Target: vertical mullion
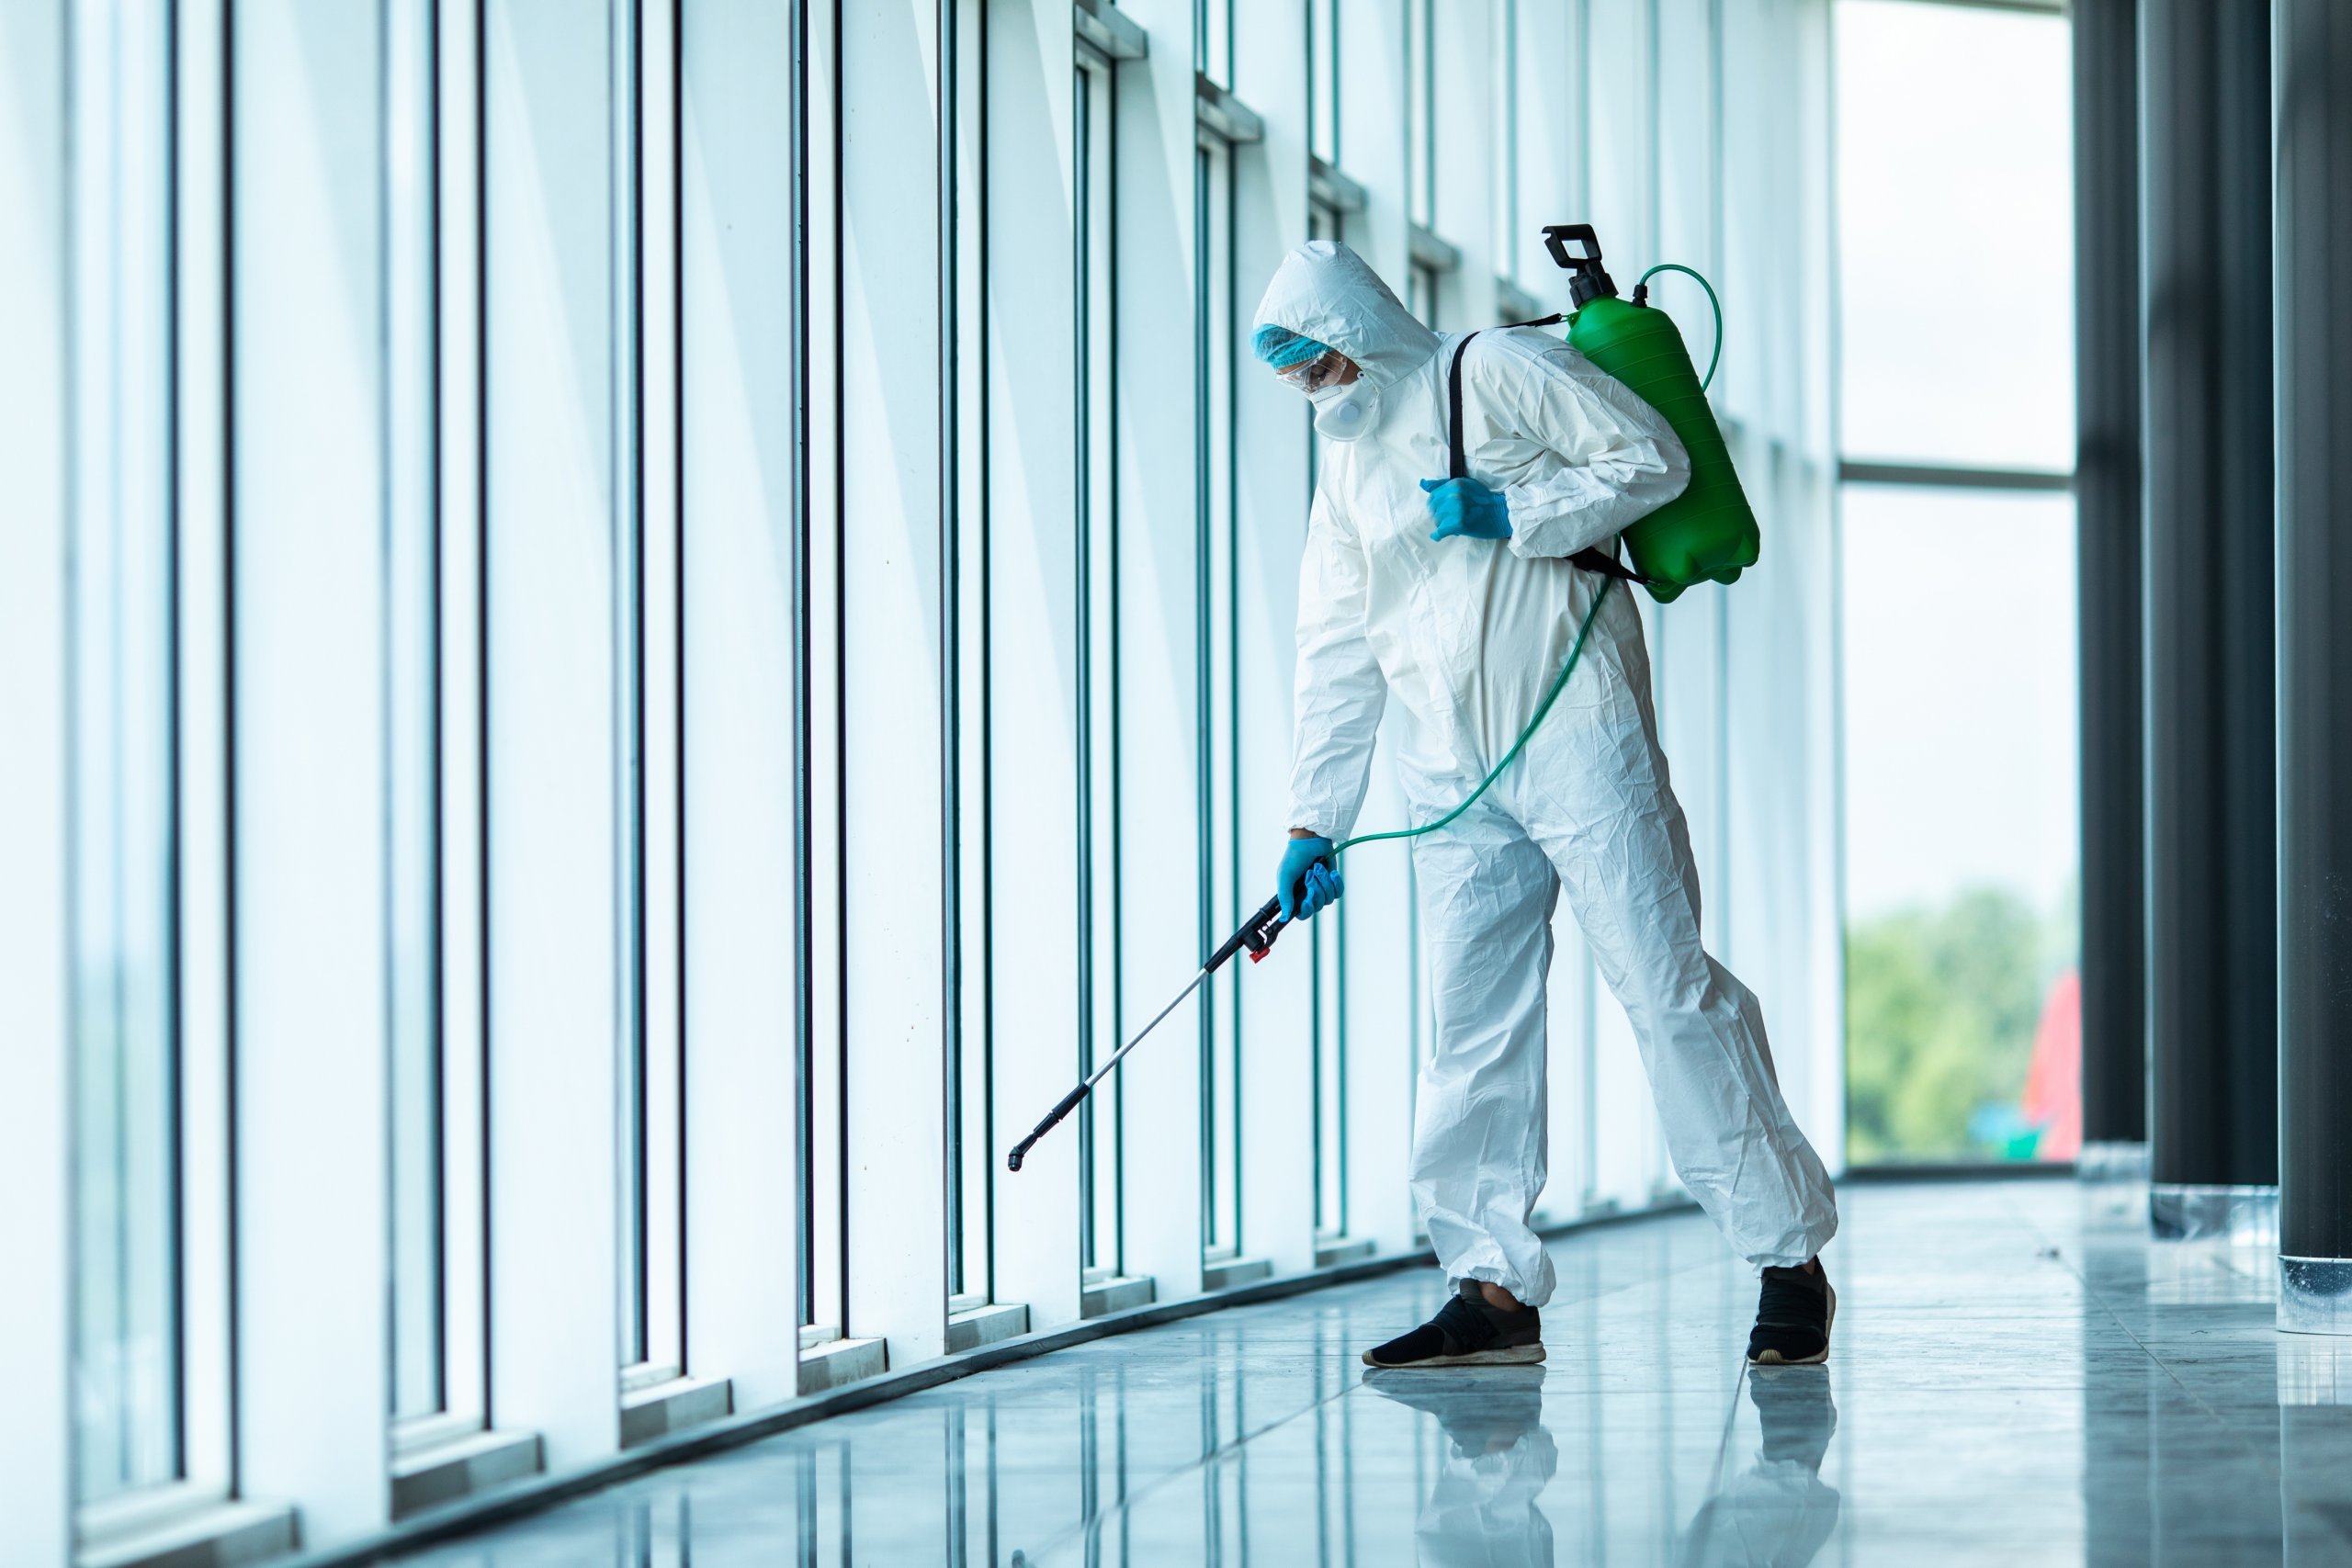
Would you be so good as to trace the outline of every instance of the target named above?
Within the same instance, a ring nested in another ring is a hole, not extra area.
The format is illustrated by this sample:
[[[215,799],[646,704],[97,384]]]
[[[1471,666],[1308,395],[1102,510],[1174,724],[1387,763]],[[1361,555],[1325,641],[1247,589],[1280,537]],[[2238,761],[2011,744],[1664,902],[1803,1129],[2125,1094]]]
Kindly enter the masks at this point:
[[[622,76],[627,105],[616,130],[626,140],[627,205],[615,214],[627,272],[616,287],[616,306],[628,311],[614,338],[627,351],[626,364],[616,367],[616,461],[628,463],[616,487],[628,573],[624,592],[629,607],[628,678],[622,693],[629,746],[629,875],[623,888],[632,943],[623,968],[631,988],[628,1000],[633,1068],[630,1103],[632,1256],[628,1263],[631,1304],[629,1364],[650,1357],[650,1156],[651,1152],[649,1098],[651,1072],[648,986],[648,798],[646,539],[642,464],[644,321],[642,293],[642,84],[638,45],[641,35],[642,0],[629,0],[615,12],[614,70]]]
[[[836,844],[846,844],[849,828],[847,699],[848,695],[847,573],[844,560],[848,493],[846,396],[846,218],[842,147],[846,120],[844,107],[846,42],[842,0],[831,0],[831,118],[832,291],[833,458],[832,554],[834,718]],[[837,932],[838,1031],[832,1044],[835,1085],[833,1164],[837,1246],[835,1316],[846,1332],[851,1253],[848,1170],[849,1126],[848,1049],[851,1023],[846,868],[830,892]]]
[[[449,1301],[447,1289],[448,1191],[446,1135],[447,1110],[442,914],[446,825],[441,779],[444,764],[442,580],[444,521],[440,490],[442,397],[441,212],[440,17],[437,4],[426,7],[424,46],[424,99],[426,120],[424,174],[426,190],[425,298],[427,488],[428,561],[426,581],[428,621],[424,632],[430,761],[425,771],[429,793],[427,908],[431,912],[429,1005],[432,1084],[428,1101],[434,1190],[432,1227],[435,1269],[433,1308],[435,1348],[435,1408],[445,1413],[449,1407]]]
[[[991,580],[989,537],[991,483],[991,422],[988,378],[989,312],[989,137],[988,92],[989,32],[985,8],[980,10],[976,68],[978,144],[975,164],[979,209],[978,243],[975,256],[975,345],[980,350],[976,417],[978,424],[977,499],[979,504],[978,619],[978,630],[980,905],[981,914],[981,1154],[984,1287],[992,1302],[996,1292],[995,1184],[989,1174],[989,1153],[995,1147],[994,911],[994,835]]]
[[[1091,783],[1094,764],[1092,752],[1091,582],[1090,551],[1093,520],[1091,460],[1094,434],[1091,378],[1092,135],[1091,76],[1086,66],[1074,66],[1074,179],[1076,215],[1074,247],[1074,374],[1078,438],[1075,444],[1074,607],[1076,630],[1076,814],[1079,931],[1078,967],[1079,1066],[1081,1078],[1093,1071],[1095,904],[1092,882]],[[1091,1098],[1081,1105],[1080,1126],[1080,1256],[1083,1267],[1096,1265],[1094,1175],[1095,1108]]]
[[[1214,878],[1213,740],[1214,707],[1211,660],[1211,593],[1209,532],[1212,524],[1209,477],[1211,468],[1207,332],[1210,289],[1204,253],[1209,231],[1210,153],[1196,146],[1193,162],[1194,349],[1195,513],[1194,518],[1194,618],[1196,728],[1195,797],[1199,849],[1196,866],[1198,924],[1195,945],[1205,953],[1212,943]],[[1220,982],[1213,976],[1205,984],[1196,1028],[1202,1076],[1202,1134],[1204,1239],[1212,1247],[1226,1241],[1217,1225],[1216,1079],[1215,1014]]]
[[[388,1116],[387,1176],[391,1194],[387,1253],[392,1290],[390,1416],[440,1414],[447,1408],[447,1187],[441,888],[443,740],[440,712],[441,559],[439,399],[437,15],[428,8],[384,12],[383,121],[388,148],[397,132],[413,184],[385,181],[379,263],[387,284],[379,323],[385,350],[380,437],[387,457],[381,552],[385,564],[379,682],[383,707],[386,875],[383,897]]]
[[[493,1279],[490,1259],[494,1238],[489,1200],[493,1131],[491,1069],[492,987],[491,722],[492,718],[490,492],[491,359],[489,350],[489,175],[487,14],[486,0],[472,0],[470,38],[472,165],[472,477],[474,744],[474,860],[478,896],[474,963],[478,979],[475,1025],[479,1115],[475,1153],[480,1186],[473,1197],[481,1221],[480,1278],[479,1398],[487,1426],[491,1416],[491,1337]]]
[[[674,534],[673,589],[674,773],[677,806],[673,852],[677,872],[674,928],[676,987],[676,1247],[673,1261],[678,1359],[682,1371],[690,1369],[687,1302],[689,1244],[687,1083],[689,977],[688,742],[686,435],[684,107],[684,0],[671,10],[666,40],[669,69],[667,225],[670,330],[667,381],[673,396],[668,445],[671,464],[668,522]]]
[[[1336,909],[1337,922],[1336,1007],[1338,1011],[1334,1078],[1336,1096],[1334,1125],[1337,1229],[1340,1235],[1348,1235],[1348,1116],[1349,993],[1347,969],[1347,934],[1349,919],[1345,909]]]
[[[960,593],[959,347],[958,95],[960,67],[956,52],[960,6],[956,0],[934,0],[934,24],[938,43],[935,173],[938,231],[935,254],[938,274],[939,358],[939,680],[941,697],[941,821],[944,1162],[941,1198],[945,1210],[945,1277],[950,1295],[963,1287],[962,1055],[964,1045],[962,983],[961,872]]]
[[[164,498],[164,721],[165,925],[164,967],[166,1178],[169,1192],[165,1264],[169,1298],[166,1329],[174,1364],[169,1382],[171,1469],[175,1477],[187,1474],[186,1304],[184,1293],[187,1219],[184,1198],[183,922],[179,915],[183,874],[180,615],[182,524],[178,486],[167,480]],[[166,7],[163,70],[164,243],[170,246],[180,221],[178,52],[178,6]],[[166,264],[164,270],[163,316],[165,396],[163,412],[164,473],[176,476],[180,458],[180,295],[177,265]]]
[[[1238,180],[1233,152],[1228,144],[1224,152],[1224,247],[1220,261],[1223,309],[1212,325],[1215,358],[1223,365],[1225,408],[1223,429],[1226,488],[1227,730],[1230,902],[1225,918],[1238,925],[1244,911],[1241,886],[1239,615],[1238,386],[1235,358],[1238,264]],[[1235,1168],[1236,1247],[1241,1243],[1243,1153],[1241,1070],[1243,1013],[1238,974],[1231,992],[1229,1055],[1234,1084],[1233,1138]],[[1227,0],[1228,80],[1231,76],[1231,0]],[[1223,920],[1216,920],[1207,934],[1212,942]]]
[[[1422,201],[1425,222],[1434,231],[1437,218],[1435,203],[1436,121],[1437,114],[1436,78],[1434,64],[1434,0],[1411,0],[1419,9],[1421,25],[1419,64],[1422,79],[1421,152]],[[1435,295],[1432,289],[1432,316],[1435,312]]]
[[[1309,1122],[1311,1202],[1310,1211],[1314,1225],[1319,1231],[1324,1228],[1325,1154],[1324,1144],[1324,1104],[1326,1089],[1322,1046],[1321,987],[1319,984],[1319,962],[1311,962],[1308,989]],[[1319,937],[1310,947],[1310,959],[1318,959]]]
[[[480,1419],[488,1381],[482,1326],[487,1323],[485,1230],[486,942],[482,687],[485,677],[481,477],[480,164],[479,73],[472,50],[478,23],[460,16],[451,0],[435,0],[427,51],[431,246],[429,299],[432,560],[433,940],[438,1198],[440,1345],[443,1413]]]
[[[792,588],[795,922],[794,1118],[798,1151],[796,1162],[795,1242],[798,1323],[815,1321],[812,1249],[814,1202],[811,1075],[814,1044],[814,932],[811,654],[811,529],[809,267],[808,259],[808,6],[804,0],[792,7],[791,113],[792,299]]]
[[[1111,818],[1114,831],[1122,821],[1121,716],[1120,520],[1118,378],[1114,372],[1108,377],[1105,419],[1108,513],[1106,535],[1110,542],[1107,603],[1110,622]],[[1119,350],[1119,288],[1116,261],[1119,218],[1117,167],[1117,66],[1107,63],[1102,70],[1104,143],[1102,147],[1104,201],[1104,319],[1107,323],[1106,366],[1116,367]],[[1113,1111],[1113,1268],[1125,1274],[1125,1136],[1127,1103],[1123,1084],[1116,1086]],[[1112,866],[1112,953],[1124,953],[1124,878],[1115,859]],[[1111,965],[1109,1008],[1114,1049],[1120,1043],[1124,1022],[1124,965]]]

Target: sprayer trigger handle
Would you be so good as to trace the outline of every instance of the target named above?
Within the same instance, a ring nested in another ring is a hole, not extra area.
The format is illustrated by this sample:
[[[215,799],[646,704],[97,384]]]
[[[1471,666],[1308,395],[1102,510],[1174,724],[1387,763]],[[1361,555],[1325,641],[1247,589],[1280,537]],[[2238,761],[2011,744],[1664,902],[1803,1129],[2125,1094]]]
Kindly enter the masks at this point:
[[[1565,269],[1572,268],[1580,261],[1597,262],[1601,259],[1601,251],[1592,224],[1547,224],[1543,231],[1547,249],[1557,265]],[[1583,246],[1582,253],[1572,254],[1568,248],[1572,242]]]

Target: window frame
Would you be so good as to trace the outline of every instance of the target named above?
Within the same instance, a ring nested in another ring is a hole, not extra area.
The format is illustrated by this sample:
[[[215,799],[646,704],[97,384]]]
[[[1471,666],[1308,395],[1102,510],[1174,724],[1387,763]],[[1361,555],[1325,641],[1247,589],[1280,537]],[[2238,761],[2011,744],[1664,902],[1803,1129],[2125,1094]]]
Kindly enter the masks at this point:
[[[1833,655],[1833,699],[1837,706],[1836,783],[1842,802],[1849,756],[1844,710],[1848,661],[1844,621],[1846,555],[1845,496],[1850,487],[1958,491],[1980,498],[2023,492],[2072,491],[2075,470],[1939,460],[1894,460],[1849,456],[1841,418],[1834,434],[1833,532],[1836,558],[1831,569],[1839,586],[1839,625]],[[1849,1010],[1842,1003],[1849,985],[1841,964],[1838,1062],[1842,1148],[1849,1172],[1904,1168],[1904,1160],[1852,1161],[1854,1139],[1850,1065],[1854,1046]],[[1851,941],[1852,920],[1848,903],[1847,818],[1841,805],[1837,821],[1838,874],[1836,887],[1838,925],[1841,942]],[[1965,1153],[1928,1157],[1939,1164],[1980,1165],[1988,1169],[2043,1162],[1982,1158]],[[1832,7],[1829,92],[1835,96],[1844,63],[1836,44],[1839,6]],[[2071,29],[2072,23],[2057,6],[2018,5],[2000,7],[2025,15],[2041,14]],[[1826,173],[1834,207],[1842,211],[1838,185],[1840,172],[1833,145]],[[1962,10],[1982,0],[1913,0],[1916,4]],[[1833,298],[1832,310],[1840,337],[1845,333],[1843,288]],[[1832,243],[1842,255],[1843,236],[1833,233]],[[1842,363],[1833,372],[1842,379]]]

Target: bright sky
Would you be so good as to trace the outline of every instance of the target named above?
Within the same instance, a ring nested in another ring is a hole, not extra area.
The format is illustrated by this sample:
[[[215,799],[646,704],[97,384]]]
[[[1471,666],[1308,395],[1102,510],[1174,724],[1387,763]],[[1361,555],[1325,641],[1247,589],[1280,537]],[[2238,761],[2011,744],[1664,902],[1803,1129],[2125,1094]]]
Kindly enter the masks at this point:
[[[2061,17],[1905,0],[1841,0],[1837,9],[1837,116],[1845,452],[1850,457],[1928,458],[1996,466],[2064,468],[2073,466],[2071,101],[2068,27]]]
[[[2069,36],[2062,18],[1901,0],[1840,0],[1837,12],[1843,444],[1847,457],[2064,469],[2074,459]],[[1844,668],[1848,900],[1854,916],[1943,899],[1970,885],[2008,885],[2047,909],[2077,865],[2073,504],[2064,494],[1848,488],[1844,500]]]

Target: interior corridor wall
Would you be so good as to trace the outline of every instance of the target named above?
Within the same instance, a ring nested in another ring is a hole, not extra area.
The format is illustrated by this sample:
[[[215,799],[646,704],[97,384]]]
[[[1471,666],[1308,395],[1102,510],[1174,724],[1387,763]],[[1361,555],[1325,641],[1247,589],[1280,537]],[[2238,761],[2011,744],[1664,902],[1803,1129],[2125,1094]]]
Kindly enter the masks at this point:
[[[1765,558],[1739,584],[1645,607],[1661,722],[1707,894],[1707,939],[1764,1000],[1783,1085],[1825,1157],[1842,1147],[1833,726],[1825,0],[1367,0],[1333,6],[1039,0],[645,1],[141,6],[0,12],[0,454],[11,479],[0,585],[12,766],[0,780],[0,1009],[13,1044],[5,1246],[37,1282],[0,1309],[28,1441],[0,1449],[0,1492],[39,1562],[121,1534],[139,1509],[330,1549],[392,1529],[459,1450],[551,1471],[602,1465],[652,1434],[924,1362],[974,1342],[1419,1245],[1404,1169],[1430,1010],[1409,852],[1384,843],[1351,857],[1342,905],[1175,1009],[1101,1103],[1008,1172],[1005,1148],[1190,978],[1203,953],[1261,900],[1283,839],[1297,571],[1316,457],[1306,410],[1250,355],[1250,312],[1285,250],[1336,232],[1448,333],[1567,304],[1539,226],[1596,222],[1621,288],[1664,259],[1708,272],[1727,311],[1716,401],[1764,528]],[[1548,1223],[1678,1198],[1627,1024],[1564,919],[1553,976]],[[133,1084],[163,1133],[113,1163],[91,1085]],[[119,1292],[77,1248],[164,1232]],[[146,932],[172,959],[144,1013],[116,1004]],[[1362,826],[1402,825],[1389,716]],[[1713,324],[1681,279],[1657,288],[1702,359]],[[95,898],[100,851],[144,868],[119,907]],[[92,660],[138,682],[104,696]]]

